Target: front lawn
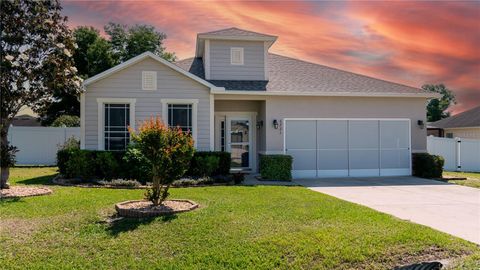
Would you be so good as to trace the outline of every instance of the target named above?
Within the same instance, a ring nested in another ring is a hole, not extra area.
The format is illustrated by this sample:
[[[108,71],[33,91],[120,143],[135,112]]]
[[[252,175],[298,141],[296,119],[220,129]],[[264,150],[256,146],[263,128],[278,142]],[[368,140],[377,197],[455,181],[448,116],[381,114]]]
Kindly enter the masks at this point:
[[[444,258],[473,254],[462,262],[467,269],[478,269],[479,250],[477,246],[457,238],[420,225],[413,224],[373,210],[300,187],[241,186],[189,188],[171,189],[172,198],[186,198],[194,200],[201,205],[200,209],[170,217],[151,219],[108,222],[108,218],[114,213],[113,204],[121,201],[142,198],[143,190],[102,189],[50,186],[54,191],[53,195],[0,201],[0,268],[5,269],[56,269],[60,268],[91,269],[272,269],[390,269],[395,265],[433,259],[438,256]],[[13,168],[11,184],[45,184],[55,173],[56,168]]]
[[[446,171],[443,173],[443,177],[464,177],[468,179],[466,180],[450,180],[447,182],[476,188],[480,188],[480,173],[476,172],[456,172]]]

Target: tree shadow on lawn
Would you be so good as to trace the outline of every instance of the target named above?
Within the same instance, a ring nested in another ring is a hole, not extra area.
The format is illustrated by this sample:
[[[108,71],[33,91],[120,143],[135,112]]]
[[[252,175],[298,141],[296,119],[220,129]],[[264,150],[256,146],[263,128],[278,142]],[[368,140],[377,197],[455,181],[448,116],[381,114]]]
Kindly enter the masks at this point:
[[[9,203],[20,202],[18,201],[25,202],[20,200],[22,199],[19,197],[13,197],[9,198],[0,198],[0,206],[5,205]]]
[[[17,184],[32,185],[55,185],[52,183],[52,179],[58,174],[50,174],[52,175],[47,175],[43,176],[30,178],[22,180],[16,181]]]
[[[177,215],[173,214],[171,215],[167,215],[158,217],[144,218],[129,218],[119,217],[116,215],[111,216],[107,222],[108,224],[106,230],[111,236],[116,237],[122,233],[132,231],[136,229],[142,225],[147,225],[155,221],[159,221],[165,223],[169,222],[176,219]]]

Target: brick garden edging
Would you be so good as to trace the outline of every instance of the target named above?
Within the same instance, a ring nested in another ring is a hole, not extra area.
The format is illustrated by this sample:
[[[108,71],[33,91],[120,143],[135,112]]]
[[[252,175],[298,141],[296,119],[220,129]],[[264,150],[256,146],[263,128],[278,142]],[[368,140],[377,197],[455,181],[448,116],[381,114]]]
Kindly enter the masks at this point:
[[[131,208],[125,207],[129,204],[147,202],[143,200],[132,200],[119,203],[115,204],[115,208],[119,216],[131,218],[144,218],[160,216],[165,215],[170,215],[190,211],[195,209],[199,207],[199,205],[191,200],[181,199],[173,199],[171,200],[166,200],[165,203],[172,202],[177,202],[181,203],[188,204],[187,208],[175,209],[170,208],[166,209],[139,208]]]

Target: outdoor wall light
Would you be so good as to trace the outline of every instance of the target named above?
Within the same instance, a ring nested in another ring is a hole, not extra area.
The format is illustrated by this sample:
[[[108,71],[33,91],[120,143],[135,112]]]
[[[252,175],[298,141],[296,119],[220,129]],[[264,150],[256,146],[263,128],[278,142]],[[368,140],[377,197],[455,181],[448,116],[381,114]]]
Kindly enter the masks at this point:
[[[274,129],[278,129],[279,128],[279,124],[277,120],[278,119],[274,119],[273,121],[273,125]]]
[[[420,128],[420,129],[424,129],[425,125],[423,120],[418,120],[417,123]]]
[[[259,120],[261,121],[257,121],[257,126],[256,124],[257,128],[257,129],[261,129],[263,126],[263,120]]]

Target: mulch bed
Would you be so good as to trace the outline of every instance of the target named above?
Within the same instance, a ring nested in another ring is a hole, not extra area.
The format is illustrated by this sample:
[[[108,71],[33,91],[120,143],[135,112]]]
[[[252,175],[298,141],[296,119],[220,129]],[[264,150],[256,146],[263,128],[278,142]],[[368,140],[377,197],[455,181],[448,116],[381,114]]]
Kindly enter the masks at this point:
[[[152,202],[143,200],[135,200],[122,202],[115,205],[115,208],[119,216],[125,217],[136,218],[143,218],[160,216],[165,215],[170,215],[178,213],[190,211],[195,209],[199,207],[199,205],[191,200],[177,199],[173,199],[164,201],[161,205],[157,206],[153,206]]]
[[[48,188],[42,187],[19,186],[13,186],[8,189],[4,189],[0,190],[0,198],[9,198],[28,197],[35,196],[48,195],[52,193],[52,190]]]

